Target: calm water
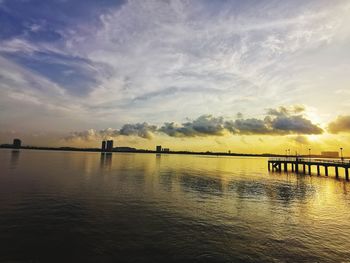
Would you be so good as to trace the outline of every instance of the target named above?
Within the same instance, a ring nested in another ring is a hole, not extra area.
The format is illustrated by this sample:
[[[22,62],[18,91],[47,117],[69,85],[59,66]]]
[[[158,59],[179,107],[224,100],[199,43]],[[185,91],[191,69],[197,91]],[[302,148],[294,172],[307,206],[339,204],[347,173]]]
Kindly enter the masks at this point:
[[[0,262],[223,262],[350,262],[350,183],[332,178],[267,172],[267,160],[263,158],[249,158],[140,154],[116,154],[102,156],[98,153],[39,151],[22,151],[0,150]]]

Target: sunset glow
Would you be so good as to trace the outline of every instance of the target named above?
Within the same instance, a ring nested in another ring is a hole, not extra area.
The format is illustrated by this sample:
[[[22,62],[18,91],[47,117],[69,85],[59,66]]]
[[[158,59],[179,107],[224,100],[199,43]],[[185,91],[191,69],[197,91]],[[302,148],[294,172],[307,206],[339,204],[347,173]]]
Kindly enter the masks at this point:
[[[345,154],[350,155],[350,51],[350,2],[345,0],[327,1],[323,0],[297,1],[186,1],[34,1],[4,0],[0,2],[0,107],[0,143],[6,143],[19,136],[25,145],[54,146],[98,147],[102,139],[113,138],[116,145],[152,149],[159,143],[175,150],[225,151],[252,153],[276,152],[283,153],[288,147],[300,152],[311,147],[315,153],[325,150],[337,150],[343,146]]]

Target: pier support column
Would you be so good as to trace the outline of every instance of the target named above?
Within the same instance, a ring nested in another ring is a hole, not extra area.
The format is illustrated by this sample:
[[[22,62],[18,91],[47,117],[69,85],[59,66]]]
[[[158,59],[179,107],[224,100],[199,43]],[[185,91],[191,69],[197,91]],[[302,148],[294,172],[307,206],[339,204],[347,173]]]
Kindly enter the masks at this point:
[[[328,176],[328,166],[325,166],[325,176]]]
[[[298,173],[299,171],[299,164],[297,162],[295,165],[295,172]]]
[[[272,170],[271,169],[270,165],[272,164],[269,162],[268,163],[268,171]]]
[[[308,174],[311,175],[311,165],[308,165]]]
[[[319,177],[320,173],[320,167],[321,166],[317,165],[317,174]]]
[[[306,172],[306,168],[304,163],[303,165],[303,174],[307,173]]]
[[[294,165],[295,164],[291,163],[291,169],[293,173],[294,171]]]
[[[335,170],[336,178],[339,178],[338,166],[335,166]]]
[[[349,172],[348,168],[345,168],[345,174],[346,180],[349,180]]]
[[[287,162],[284,162],[284,172],[287,172],[288,168],[287,170]]]
[[[279,163],[278,167],[278,171],[281,172],[282,170],[282,163]]]

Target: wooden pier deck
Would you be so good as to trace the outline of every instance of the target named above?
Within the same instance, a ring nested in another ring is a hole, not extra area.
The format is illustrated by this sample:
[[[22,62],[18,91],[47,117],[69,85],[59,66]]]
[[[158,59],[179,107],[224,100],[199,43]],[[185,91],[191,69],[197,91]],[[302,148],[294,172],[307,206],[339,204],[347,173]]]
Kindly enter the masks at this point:
[[[311,170],[312,166],[316,167],[318,177],[321,174],[321,167],[325,174],[323,175],[328,176],[329,172],[329,168],[333,168],[335,172],[335,177],[339,179],[339,169],[344,169],[345,175],[345,179],[349,181],[350,160],[338,160],[316,159],[310,158],[288,157],[282,157],[280,158],[270,158],[268,161],[268,171],[274,171],[281,172],[282,170],[286,172],[289,171],[289,167],[292,172],[298,173],[302,172],[303,174],[307,174],[311,175]]]

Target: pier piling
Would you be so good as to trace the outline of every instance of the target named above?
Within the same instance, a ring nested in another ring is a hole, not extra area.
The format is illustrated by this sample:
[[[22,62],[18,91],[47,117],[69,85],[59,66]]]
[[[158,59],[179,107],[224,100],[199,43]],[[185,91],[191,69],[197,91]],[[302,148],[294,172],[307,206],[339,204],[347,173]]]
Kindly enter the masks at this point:
[[[273,171],[282,172],[282,165],[283,167],[283,171],[287,173],[289,164],[291,165],[291,170],[296,173],[299,173],[299,165],[302,165],[303,174],[306,174],[306,169],[308,170],[307,173],[308,175],[312,175],[312,166],[315,165],[317,170],[317,175],[320,176],[321,174],[321,167],[324,167],[324,175],[327,176],[329,175],[328,167],[334,167],[335,171],[335,177],[339,179],[339,168],[344,168],[345,178],[347,180],[349,180],[349,176],[350,160],[345,161],[342,159],[341,161],[335,160],[303,158],[297,157],[290,157],[288,158],[270,158],[268,161],[268,169]]]

